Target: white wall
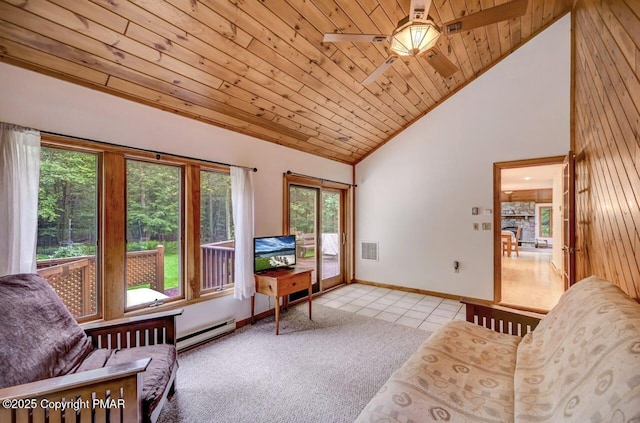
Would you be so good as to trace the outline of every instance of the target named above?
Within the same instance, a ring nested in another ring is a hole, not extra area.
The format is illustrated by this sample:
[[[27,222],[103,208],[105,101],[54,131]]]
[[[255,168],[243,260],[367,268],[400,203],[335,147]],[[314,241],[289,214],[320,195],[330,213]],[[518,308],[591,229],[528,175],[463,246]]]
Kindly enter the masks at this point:
[[[356,279],[470,297],[493,299],[493,231],[473,231],[472,222],[493,222],[493,216],[483,214],[484,209],[493,208],[493,163],[497,162],[567,154],[569,148],[570,74],[570,19],[567,15],[392,140],[356,166],[356,240],[357,244]],[[360,260],[360,241],[379,241],[379,262]],[[460,261],[460,273],[453,273],[453,260]],[[480,207],[480,215],[472,217],[470,209],[475,206]]]
[[[185,156],[259,168],[255,177],[255,225],[256,237],[282,233],[282,216],[283,174],[287,170],[348,183],[352,183],[352,167],[223,129],[106,94],[2,63],[0,65],[0,122],[8,122],[46,131]],[[178,323],[180,332],[228,317],[243,319],[250,316],[250,301],[238,301],[229,296],[186,307]],[[259,294],[256,298],[256,312],[263,312],[268,306],[267,298]]]

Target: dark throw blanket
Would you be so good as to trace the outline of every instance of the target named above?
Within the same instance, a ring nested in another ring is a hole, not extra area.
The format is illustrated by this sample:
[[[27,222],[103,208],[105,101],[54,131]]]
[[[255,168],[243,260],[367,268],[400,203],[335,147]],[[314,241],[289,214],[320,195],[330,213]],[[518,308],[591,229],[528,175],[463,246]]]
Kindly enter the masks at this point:
[[[35,274],[8,275],[0,278],[0,388],[63,375],[73,371],[93,348],[91,342],[46,280]]]

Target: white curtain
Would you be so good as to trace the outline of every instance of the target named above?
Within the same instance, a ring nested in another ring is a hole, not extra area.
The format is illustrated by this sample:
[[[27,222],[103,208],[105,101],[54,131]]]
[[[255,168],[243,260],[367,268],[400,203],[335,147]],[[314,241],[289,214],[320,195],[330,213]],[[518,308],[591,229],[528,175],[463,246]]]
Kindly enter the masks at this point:
[[[0,276],[19,273],[35,273],[36,267],[37,221],[40,157],[40,133],[34,130],[0,122],[0,258]]]
[[[241,300],[244,298],[250,298],[255,292],[255,286],[253,272],[254,205],[253,172],[251,169],[235,167],[231,167],[231,183],[232,209],[235,232],[235,263],[234,298]]]

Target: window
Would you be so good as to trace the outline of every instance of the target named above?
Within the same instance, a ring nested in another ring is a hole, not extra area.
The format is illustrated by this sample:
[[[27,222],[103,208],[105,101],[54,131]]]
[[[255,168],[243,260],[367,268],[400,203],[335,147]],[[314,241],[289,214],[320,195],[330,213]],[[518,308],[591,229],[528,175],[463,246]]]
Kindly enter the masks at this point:
[[[130,312],[138,313],[150,307],[163,306],[181,306],[213,297],[232,294],[234,252],[234,229],[232,217],[229,167],[213,165],[204,168],[201,161],[167,155],[159,155],[124,147],[47,135],[42,138],[37,248],[38,272],[52,285],[76,319],[86,321],[102,318],[108,320],[124,317]],[[199,225],[201,230],[184,230]]]
[[[539,206],[539,232],[538,236],[541,238],[551,238],[553,235],[553,213],[552,206]]]
[[[200,240],[202,256],[202,268],[201,291],[214,290],[220,290],[233,284],[233,274],[235,251],[231,196],[231,179],[228,173],[217,171],[201,170],[200,175]]]
[[[74,316],[79,319],[98,315],[98,268],[100,264],[97,259],[98,230],[98,154],[82,152],[42,146],[41,151],[38,216],[37,255],[37,272],[48,281]]]
[[[181,240],[181,167],[128,159],[126,163],[126,235],[127,239],[126,258],[126,306],[130,307],[182,297],[181,258],[182,245]]]

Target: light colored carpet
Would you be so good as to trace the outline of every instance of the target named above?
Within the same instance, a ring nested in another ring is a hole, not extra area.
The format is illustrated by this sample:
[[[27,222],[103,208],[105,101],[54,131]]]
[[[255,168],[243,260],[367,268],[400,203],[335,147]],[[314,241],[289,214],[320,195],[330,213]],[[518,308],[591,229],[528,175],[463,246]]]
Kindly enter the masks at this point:
[[[177,393],[165,405],[158,422],[275,423],[307,423],[352,422],[393,372],[430,336],[430,332],[411,328],[318,305],[313,306],[313,321],[309,321],[307,304],[300,304],[281,315],[280,335],[275,335],[273,317],[263,319],[255,324],[246,326],[229,335],[179,355],[180,366],[177,377]]]

